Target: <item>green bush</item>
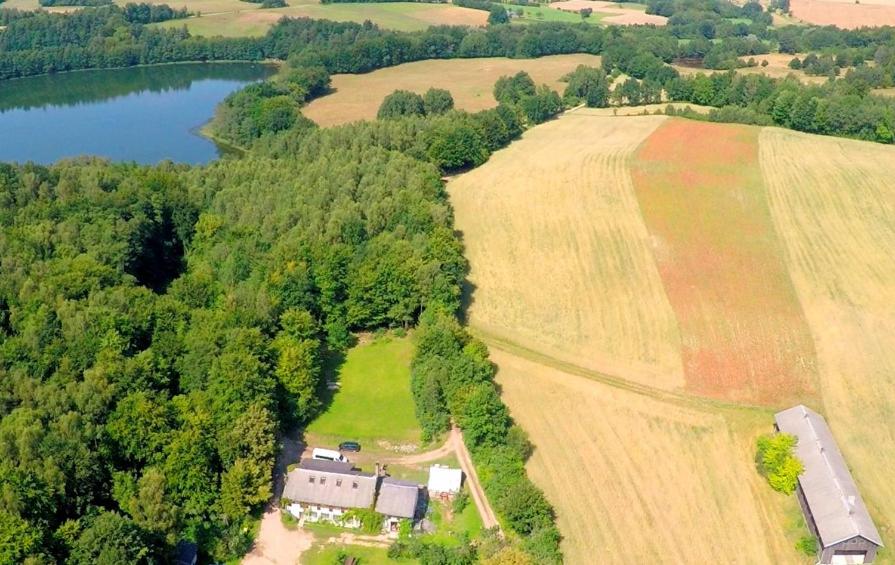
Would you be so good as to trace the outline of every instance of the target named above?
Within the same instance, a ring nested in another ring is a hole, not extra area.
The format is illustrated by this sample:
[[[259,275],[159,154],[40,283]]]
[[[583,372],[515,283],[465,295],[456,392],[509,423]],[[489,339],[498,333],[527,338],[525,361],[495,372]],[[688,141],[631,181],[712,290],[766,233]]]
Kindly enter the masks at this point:
[[[801,462],[792,453],[798,439],[789,434],[779,433],[777,434],[763,436],[758,439],[756,461],[760,473],[765,476],[773,489],[784,494],[791,494],[796,488],[798,481],[798,475],[802,473],[804,468]]]
[[[796,549],[801,553],[807,556],[815,556],[817,552],[817,546],[815,538],[812,536],[804,536],[797,541],[795,545]]]
[[[452,511],[454,514],[458,514],[462,513],[469,503],[469,493],[465,490],[461,490],[455,497],[452,502]]]

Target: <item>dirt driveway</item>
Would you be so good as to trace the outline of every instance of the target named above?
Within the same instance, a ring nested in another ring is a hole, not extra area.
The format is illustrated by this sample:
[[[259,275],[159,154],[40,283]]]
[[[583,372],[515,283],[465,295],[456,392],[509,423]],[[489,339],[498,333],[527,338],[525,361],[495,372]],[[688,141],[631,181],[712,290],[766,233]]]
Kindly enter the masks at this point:
[[[281,522],[280,509],[273,505],[263,516],[260,529],[252,551],[242,559],[242,565],[296,565],[302,553],[310,548],[315,540],[312,533],[302,528],[289,529]]]

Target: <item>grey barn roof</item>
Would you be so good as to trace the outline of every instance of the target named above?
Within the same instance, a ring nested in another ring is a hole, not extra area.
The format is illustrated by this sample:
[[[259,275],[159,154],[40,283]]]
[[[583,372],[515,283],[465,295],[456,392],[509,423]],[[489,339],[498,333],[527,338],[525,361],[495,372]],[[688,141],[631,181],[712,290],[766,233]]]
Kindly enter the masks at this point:
[[[288,473],[284,489],[283,496],[290,500],[310,504],[344,508],[368,508],[373,504],[377,479],[374,474],[354,470],[350,463],[335,462],[315,460],[305,460],[300,463],[299,467]]]
[[[416,511],[419,495],[419,486],[414,483],[386,477],[382,480],[375,510],[383,515],[404,518],[413,518]]]
[[[854,537],[860,536],[882,547],[881,538],[864,504],[844,459],[839,450],[831,431],[823,417],[802,405],[775,414],[775,420],[779,431],[797,436],[796,456],[804,463],[804,471],[799,477],[799,483],[816,525],[822,546],[827,547]]]

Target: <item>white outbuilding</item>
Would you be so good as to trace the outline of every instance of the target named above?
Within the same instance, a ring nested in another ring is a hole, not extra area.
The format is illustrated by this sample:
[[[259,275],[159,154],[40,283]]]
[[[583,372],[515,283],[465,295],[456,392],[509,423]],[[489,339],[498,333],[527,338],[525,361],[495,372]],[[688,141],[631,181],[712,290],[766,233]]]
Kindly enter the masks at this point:
[[[430,495],[439,496],[453,496],[461,491],[463,480],[463,473],[461,469],[456,469],[441,465],[434,465],[430,467],[427,487]]]

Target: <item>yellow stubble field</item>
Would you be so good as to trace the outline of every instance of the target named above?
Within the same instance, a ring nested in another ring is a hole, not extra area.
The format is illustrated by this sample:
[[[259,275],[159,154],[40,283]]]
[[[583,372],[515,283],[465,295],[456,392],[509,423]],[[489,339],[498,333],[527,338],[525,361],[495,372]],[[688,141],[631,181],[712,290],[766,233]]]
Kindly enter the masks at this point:
[[[649,238],[637,203],[627,165],[629,156],[666,118],[659,116],[616,118],[571,114],[528,131],[521,140],[492,156],[488,164],[452,180],[448,188],[471,267],[469,280],[473,288],[468,313],[470,326],[496,340],[508,341],[591,370],[617,375],[654,387],[675,389],[683,386],[679,338],[676,322],[652,258]]]
[[[784,246],[790,273],[815,341],[822,400],[826,416],[884,539],[891,540],[895,530],[895,281],[895,152],[894,148],[871,143],[802,134],[769,127],[760,134],[760,158],[770,197],[772,213]]]

